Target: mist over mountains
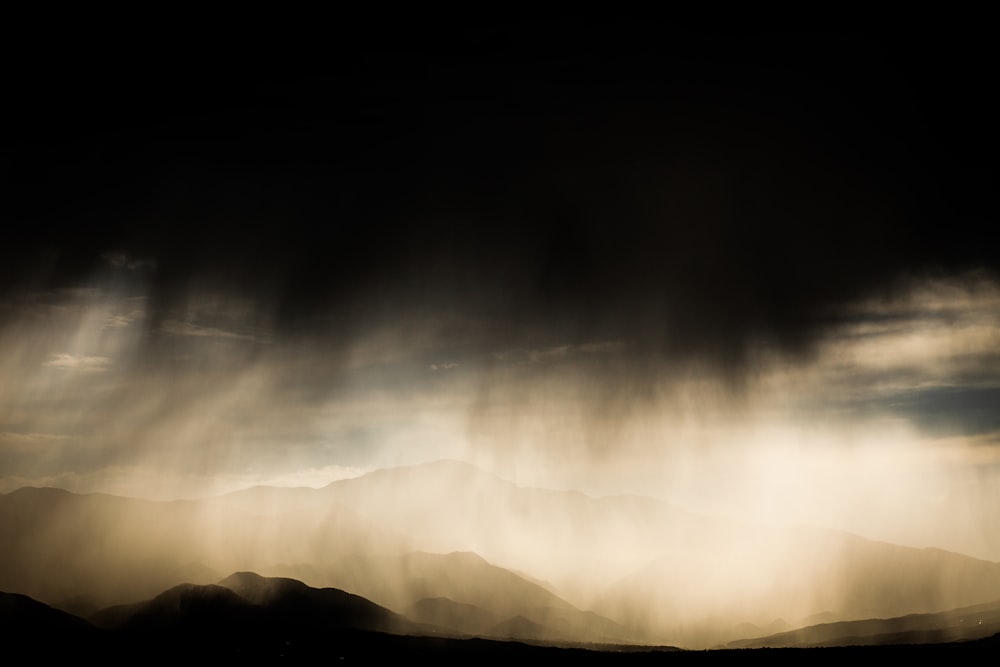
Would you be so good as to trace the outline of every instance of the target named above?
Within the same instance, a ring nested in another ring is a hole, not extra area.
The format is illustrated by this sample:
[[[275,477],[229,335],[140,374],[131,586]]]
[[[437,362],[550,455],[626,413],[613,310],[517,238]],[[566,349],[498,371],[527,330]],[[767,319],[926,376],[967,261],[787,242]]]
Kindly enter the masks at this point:
[[[314,40],[296,31],[294,49],[252,31],[229,30],[203,51],[174,31],[160,44],[149,29],[101,31],[22,22],[6,42],[5,123],[0,135],[0,538],[0,613],[28,649],[39,633],[66,647],[122,642],[127,663],[174,644],[179,658],[202,639],[227,658],[280,657],[298,643],[331,661],[323,636],[360,648],[349,657],[443,645],[466,657],[506,642],[507,656],[547,646],[782,647],[974,641],[989,646],[1000,582],[1000,246],[991,242],[1000,221],[995,38],[962,32],[700,32],[605,11],[598,20],[341,21]]]
[[[257,488],[199,500],[155,502],[97,494],[79,495],[55,489],[26,488],[0,496],[0,588],[91,619],[98,610],[105,626],[120,626],[161,617],[134,606],[142,600],[160,600],[149,609],[172,609],[196,594],[240,617],[243,601],[281,609],[276,600],[296,600],[290,614],[337,605],[337,623],[357,623],[368,629],[409,634],[440,634],[549,642],[620,643],[707,648],[813,624],[933,613],[1000,600],[1000,564],[939,550],[899,546],[822,528],[753,526],[685,512],[641,496],[594,498],[579,493],[520,487],[465,463],[443,462],[379,471],[317,489]],[[181,584],[191,585],[164,598],[156,597]]]
[[[0,588],[81,612],[151,598],[180,583],[214,585],[233,572],[256,572],[344,590],[433,623],[468,618],[469,629],[539,637],[588,635],[702,647],[798,626],[817,616],[842,620],[938,611],[991,600],[1000,552],[1000,245],[986,242],[996,227],[997,107],[991,39],[867,33],[694,33],[654,21],[602,17],[600,21],[514,21],[467,27],[350,25],[345,35],[288,50],[257,45],[184,59],[176,39],[144,49],[78,32],[84,43],[47,34],[15,44],[0,162],[6,234],[0,255]]]

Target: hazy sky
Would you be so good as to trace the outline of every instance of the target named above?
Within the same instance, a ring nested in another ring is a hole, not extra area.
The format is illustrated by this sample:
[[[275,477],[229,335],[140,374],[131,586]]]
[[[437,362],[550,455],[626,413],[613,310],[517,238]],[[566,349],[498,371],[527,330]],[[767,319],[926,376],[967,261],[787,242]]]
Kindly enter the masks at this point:
[[[919,546],[937,545],[1000,561],[1000,263],[988,235],[996,220],[996,105],[990,90],[994,49],[972,40],[825,34],[679,35],[653,26],[626,23],[499,26],[444,35],[367,32],[280,57],[259,48],[199,59],[153,49],[126,57],[112,49],[43,50],[10,77],[13,114],[3,133],[4,231],[0,257],[0,492],[31,484],[162,498],[208,494],[259,483],[316,485],[378,467],[443,458],[466,459],[522,483],[654,495],[691,508],[761,520],[811,521]]]

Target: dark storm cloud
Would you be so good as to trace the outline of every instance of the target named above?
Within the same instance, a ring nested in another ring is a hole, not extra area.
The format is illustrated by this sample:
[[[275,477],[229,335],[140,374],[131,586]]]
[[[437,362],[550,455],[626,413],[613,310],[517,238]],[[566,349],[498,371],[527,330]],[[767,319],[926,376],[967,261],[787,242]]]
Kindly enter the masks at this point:
[[[739,369],[749,342],[762,340],[791,352],[806,350],[833,308],[870,294],[902,274],[996,266],[997,252],[980,238],[996,207],[988,193],[996,136],[983,75],[990,71],[989,49],[970,40],[946,45],[851,35],[678,35],[630,24],[502,27],[450,39],[359,36],[300,58],[177,62],[168,58],[54,60],[15,77],[16,119],[6,136],[7,212],[17,230],[2,252],[5,290],[79,285],[100,269],[146,274],[150,286],[147,331],[201,336],[243,333],[175,316],[192,294],[220,293],[253,302],[280,335],[315,333],[348,343],[387,323],[452,318],[439,339],[442,346],[464,345],[480,353],[615,341],[632,360],[698,358]]]

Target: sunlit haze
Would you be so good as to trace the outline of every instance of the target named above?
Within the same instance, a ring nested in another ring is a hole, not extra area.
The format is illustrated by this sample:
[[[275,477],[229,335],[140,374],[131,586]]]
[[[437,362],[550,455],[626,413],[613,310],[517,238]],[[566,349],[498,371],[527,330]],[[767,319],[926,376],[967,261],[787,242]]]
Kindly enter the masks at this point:
[[[379,468],[444,459],[466,460],[521,485],[580,490],[592,495],[637,494],[658,498],[690,510],[768,523],[812,523],[915,546],[937,546],[1000,561],[1000,536],[993,528],[993,511],[1000,501],[1000,448],[990,398],[1000,382],[1000,287],[978,275],[915,283],[894,297],[853,303],[807,355],[789,358],[763,341],[755,343],[738,387],[698,365],[657,368],[640,393],[620,368],[628,343],[609,341],[469,353],[434,348],[433,323],[380,331],[327,359],[322,341],[286,341],[261,325],[264,305],[226,301],[225,295],[192,295],[185,311],[152,328],[142,278],[110,267],[81,288],[26,294],[9,304],[2,336],[4,492],[30,485],[158,499],[201,497],[258,485],[317,487]],[[150,348],[167,357],[162,361],[142,358]]]
[[[0,288],[0,495],[35,486],[153,501],[183,500],[160,526],[139,519],[160,505],[129,505],[94,548],[135,555],[176,548],[178,561],[207,582],[244,568],[349,589],[405,613],[417,596],[378,559],[469,551],[629,628],[622,638],[709,646],[744,635],[704,629],[724,610],[729,623],[797,622],[822,612],[900,614],[980,601],[951,590],[920,598],[869,599],[853,578],[865,563],[893,562],[868,541],[943,550],[996,564],[1000,551],[1000,263],[981,232],[995,216],[993,160],[992,114],[961,115],[981,98],[907,50],[855,37],[666,38],[637,47],[630,23],[555,50],[539,29],[501,29],[448,50],[406,41],[381,46],[360,40],[288,69],[176,73],[163,61],[136,85],[109,71],[88,88],[94,103],[62,122],[49,109],[59,95],[47,92],[23,112],[24,133],[8,141],[13,191]],[[56,600],[83,592],[24,573],[22,591]],[[109,578],[99,600],[110,605],[140,597],[127,581]],[[57,83],[79,93],[78,73],[63,70]],[[151,575],[143,596],[174,582]],[[49,532],[32,545],[64,544]]]

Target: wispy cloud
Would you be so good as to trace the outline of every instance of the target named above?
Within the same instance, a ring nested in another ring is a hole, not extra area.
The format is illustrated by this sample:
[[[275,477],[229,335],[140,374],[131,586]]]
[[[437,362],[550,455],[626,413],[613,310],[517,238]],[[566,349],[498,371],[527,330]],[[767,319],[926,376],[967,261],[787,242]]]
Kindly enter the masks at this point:
[[[133,257],[121,251],[110,251],[102,254],[100,258],[115,269],[123,269],[133,271],[149,268],[151,269],[156,268],[157,262],[152,259],[142,259]]]
[[[77,356],[67,353],[54,354],[46,361],[41,364],[45,367],[52,368],[68,371],[81,372],[102,372],[108,370],[112,364],[112,360],[108,357],[100,356]]]
[[[194,337],[224,338],[229,339],[255,341],[259,340],[254,336],[228,331],[218,328],[201,326],[188,321],[174,320],[165,320],[161,326],[160,331],[167,334]]]
[[[494,359],[517,364],[538,364],[555,362],[585,355],[609,355],[621,353],[626,347],[622,341],[601,341],[576,345],[567,344],[542,348],[529,349],[519,348],[500,351],[493,354]]]
[[[77,493],[102,493],[155,500],[167,500],[179,497],[196,498],[223,494],[254,486],[305,487],[319,488],[338,480],[357,477],[369,472],[372,468],[332,465],[310,467],[269,474],[212,471],[211,474],[170,470],[152,470],[147,466],[112,465],[85,472],[68,471],[45,475],[0,475],[0,495],[24,487],[57,487]]]
[[[6,443],[25,444],[55,442],[61,442],[73,439],[73,436],[62,434],[58,434],[39,432],[22,432],[2,431],[0,434],[0,442]]]
[[[120,314],[110,315],[105,318],[102,329],[119,329],[127,327],[144,316],[142,311],[135,310],[127,314]]]
[[[459,367],[459,364],[455,362],[447,362],[449,363],[434,364],[430,364],[429,368],[433,371],[445,371],[452,370]]]

